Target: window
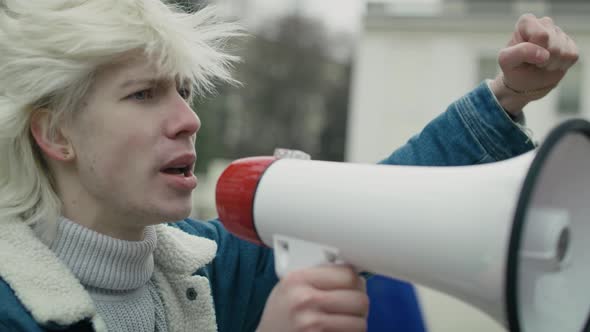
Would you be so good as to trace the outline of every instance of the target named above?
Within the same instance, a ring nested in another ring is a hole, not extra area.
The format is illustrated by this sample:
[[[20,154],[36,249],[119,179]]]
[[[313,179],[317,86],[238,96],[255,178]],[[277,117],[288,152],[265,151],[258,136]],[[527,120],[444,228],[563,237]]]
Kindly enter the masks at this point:
[[[579,61],[570,69],[564,79],[560,82],[557,112],[564,115],[576,115],[581,113],[581,103],[582,79],[582,65]]]

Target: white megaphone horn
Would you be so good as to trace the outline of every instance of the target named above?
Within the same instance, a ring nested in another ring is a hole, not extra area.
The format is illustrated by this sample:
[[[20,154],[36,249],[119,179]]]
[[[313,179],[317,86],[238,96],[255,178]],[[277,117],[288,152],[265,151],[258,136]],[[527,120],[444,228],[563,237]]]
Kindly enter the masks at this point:
[[[512,331],[553,332],[590,332],[590,123],[584,120],[570,120],[555,128],[537,150],[509,160],[485,165],[453,167],[423,167],[355,164],[266,157],[241,159],[231,164],[220,177],[216,191],[217,207],[220,219],[231,232],[242,238],[274,248],[277,273],[281,275],[292,269],[329,262],[345,261],[364,271],[397,278],[439,290],[477,307]]]

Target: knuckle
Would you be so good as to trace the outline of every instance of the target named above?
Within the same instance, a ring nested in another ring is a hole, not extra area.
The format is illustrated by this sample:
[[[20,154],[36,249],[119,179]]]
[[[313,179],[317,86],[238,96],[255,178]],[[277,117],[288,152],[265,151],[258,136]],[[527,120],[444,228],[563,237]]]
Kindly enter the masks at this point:
[[[577,60],[579,56],[579,50],[575,42],[571,41],[570,42],[570,49],[569,53],[573,55],[576,59]]]
[[[520,16],[518,21],[521,22],[529,22],[537,19],[535,15],[531,13],[525,13]]]
[[[290,286],[294,286],[303,283],[305,279],[305,270],[297,270],[287,274],[282,280],[281,282],[285,285]]]
[[[499,63],[500,67],[504,67],[504,66],[509,59],[510,53],[507,49],[502,49],[498,54],[498,65]]]
[[[532,14],[528,13],[529,14],[524,14],[520,16],[515,25],[516,30],[522,31],[523,30],[528,26],[533,19],[536,19]]]
[[[370,300],[368,295],[364,293],[359,293],[359,294],[355,300],[357,304],[358,302],[359,308],[358,306],[359,313],[363,315],[363,316],[367,316],[369,312],[370,304]]]
[[[562,48],[554,45],[552,45],[547,48],[547,49],[553,58],[554,57],[558,57],[562,56],[562,52],[563,52]]]
[[[359,277],[354,270],[349,268],[350,269],[346,269],[343,275],[345,285],[350,288],[357,288],[360,283],[359,281]]]
[[[293,310],[297,311],[301,311],[313,307],[314,304],[319,302],[321,296],[315,292],[311,290],[305,289],[307,290],[300,290],[296,292],[293,292],[292,297],[292,302]]]
[[[579,55],[580,54],[576,53],[572,56],[572,60],[574,63],[578,61],[579,59]]]
[[[365,293],[361,293],[361,295],[358,300],[359,300],[359,303],[361,303],[362,307],[368,311],[370,304],[370,300],[369,296]]]
[[[363,277],[361,278],[359,278],[359,283],[358,287],[362,292],[366,292],[367,290],[367,280]]]
[[[579,55],[577,52],[573,51],[567,51],[562,54],[562,58],[567,61],[571,61],[574,62],[578,60],[579,56]]]
[[[531,49],[530,47],[522,47],[518,49],[518,56],[523,59],[527,58],[528,55]]]
[[[532,39],[538,43],[542,44],[546,44],[549,40],[550,39],[550,35],[548,31],[546,30],[540,30],[536,32],[535,32]]]
[[[575,55],[572,55],[569,59],[568,57],[569,64],[570,62],[570,67],[577,63],[579,59],[579,57],[576,53]]]
[[[294,320],[295,330],[303,332],[320,332],[324,330],[325,324],[320,314],[316,312],[308,312],[297,316]]]
[[[554,22],[552,18],[547,16],[543,16],[545,17],[542,17],[539,21],[544,24],[549,25],[554,25]]]

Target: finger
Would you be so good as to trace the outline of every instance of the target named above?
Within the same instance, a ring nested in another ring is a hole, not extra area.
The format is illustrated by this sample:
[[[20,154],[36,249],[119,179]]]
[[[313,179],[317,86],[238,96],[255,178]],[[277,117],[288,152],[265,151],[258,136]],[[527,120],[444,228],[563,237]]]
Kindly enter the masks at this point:
[[[360,317],[367,317],[369,308],[369,299],[367,295],[361,291],[345,290],[334,290],[332,291],[327,291],[323,292],[317,303],[319,309],[324,312],[332,314],[350,315]]]
[[[525,64],[542,65],[548,61],[550,57],[550,53],[545,48],[529,42],[524,42],[513,46],[502,49],[499,54],[499,64],[503,71],[511,70]]]
[[[547,26],[547,28],[553,29],[554,33],[551,34],[547,49],[550,54],[550,59],[545,63],[538,66],[544,68],[550,71],[560,69],[563,65],[564,60],[563,55],[566,50],[568,37],[559,27],[555,26]],[[548,22],[543,24],[549,24]]]
[[[345,265],[330,265],[326,266],[320,266],[298,271],[301,275],[299,276],[304,282],[309,283],[312,287],[323,290],[344,289],[357,289],[359,286],[359,277],[352,267]]]
[[[299,330],[312,331],[337,332],[361,332],[367,330],[367,323],[365,318],[343,315],[338,315],[319,313],[320,314],[314,312],[298,316],[295,325]]]
[[[552,18],[547,16],[546,16],[539,19],[538,19],[541,24],[546,27],[550,27],[555,26],[555,24]]]
[[[519,19],[517,23],[517,30],[520,36],[523,41],[532,43],[547,49],[550,37],[551,31],[544,26],[541,21],[531,14],[523,14]]]
[[[330,324],[322,331],[331,332],[362,332],[367,331],[367,322],[365,318],[357,317],[335,315],[331,315],[330,320]]]
[[[365,277],[361,277],[360,279],[359,277],[359,284],[360,282],[359,289],[362,291],[366,293],[367,291],[367,279]]]
[[[579,57],[579,51],[575,41],[568,36],[566,35],[567,40],[565,50],[562,54],[564,60],[561,69],[564,71],[566,71],[578,61]]]

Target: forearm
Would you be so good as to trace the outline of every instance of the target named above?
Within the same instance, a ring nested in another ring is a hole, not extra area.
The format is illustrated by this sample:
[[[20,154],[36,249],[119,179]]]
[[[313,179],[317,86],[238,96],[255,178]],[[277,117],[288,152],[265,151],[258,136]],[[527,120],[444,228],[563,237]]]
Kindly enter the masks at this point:
[[[516,123],[507,114],[494,96],[491,89],[487,84],[483,83],[474,90],[449,106],[447,110],[428,124],[421,133],[415,136],[407,143],[381,162],[387,164],[449,166],[478,164],[506,159],[529,151],[535,147],[530,136]]]

